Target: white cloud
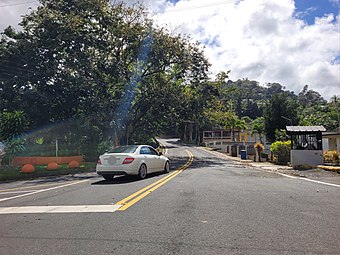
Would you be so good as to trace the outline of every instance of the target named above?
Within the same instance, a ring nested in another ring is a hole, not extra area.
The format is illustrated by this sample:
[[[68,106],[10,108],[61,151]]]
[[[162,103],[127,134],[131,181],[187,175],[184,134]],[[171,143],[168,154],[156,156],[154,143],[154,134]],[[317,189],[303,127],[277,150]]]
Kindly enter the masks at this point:
[[[206,45],[206,54],[212,64],[213,75],[222,70],[231,70],[231,79],[247,78],[256,80],[263,84],[269,82],[279,82],[288,89],[299,92],[306,83],[310,88],[318,91],[327,99],[335,94],[340,95],[340,16],[329,15],[316,19],[315,24],[309,25],[298,19],[295,13],[294,0],[226,0],[222,1],[190,0],[181,0],[174,5],[166,0],[144,0],[143,3],[153,11],[153,17],[158,24],[165,25],[181,33],[190,35],[193,39],[201,42]],[[21,20],[20,16],[28,12],[28,5],[21,5],[0,8],[0,31],[10,24],[15,26]],[[125,0],[131,5],[139,0]],[[340,0],[328,0],[338,5]],[[6,4],[12,2],[8,0]]]
[[[299,92],[306,83],[310,88],[319,91],[326,99],[335,94],[340,94],[340,66],[339,61],[340,51],[339,16],[328,15],[317,19],[314,25],[309,25],[294,16],[295,6],[293,0],[261,0],[225,1],[225,4],[209,4],[203,0],[181,0],[174,6],[169,6],[155,17],[158,23],[172,26],[184,34],[190,34],[192,38],[206,44],[206,53],[212,65],[212,72],[215,73],[222,70],[231,70],[231,79],[247,78],[256,80],[263,84],[269,82],[279,82],[288,89]],[[165,1],[152,1],[156,3]]]
[[[317,8],[313,6],[314,7],[310,7],[303,11],[297,12],[295,14],[296,17],[299,18],[304,18],[304,17],[309,15],[316,11],[317,9]]]

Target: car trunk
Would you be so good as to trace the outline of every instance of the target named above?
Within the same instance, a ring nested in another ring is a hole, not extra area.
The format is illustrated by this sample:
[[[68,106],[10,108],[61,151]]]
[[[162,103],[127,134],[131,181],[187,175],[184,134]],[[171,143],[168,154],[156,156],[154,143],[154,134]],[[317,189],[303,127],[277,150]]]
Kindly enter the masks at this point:
[[[113,154],[105,154],[101,156],[100,155],[101,164],[104,166],[121,166],[126,158],[130,158],[133,157],[129,154],[117,153]]]

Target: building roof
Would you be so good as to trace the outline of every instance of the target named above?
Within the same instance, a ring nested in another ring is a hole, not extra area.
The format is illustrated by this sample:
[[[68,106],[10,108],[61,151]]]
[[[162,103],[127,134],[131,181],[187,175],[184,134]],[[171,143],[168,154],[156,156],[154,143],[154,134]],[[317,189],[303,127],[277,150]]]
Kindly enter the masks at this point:
[[[297,133],[301,132],[323,132],[327,130],[322,126],[286,126],[287,131],[289,132],[293,132]]]
[[[340,136],[340,132],[326,132],[322,134],[323,137],[334,136]]]

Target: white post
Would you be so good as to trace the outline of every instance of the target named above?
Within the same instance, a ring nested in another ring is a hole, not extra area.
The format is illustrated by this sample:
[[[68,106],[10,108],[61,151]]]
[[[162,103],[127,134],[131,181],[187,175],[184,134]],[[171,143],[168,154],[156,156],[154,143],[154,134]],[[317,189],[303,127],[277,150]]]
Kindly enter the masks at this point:
[[[58,139],[56,139],[56,157],[58,157]]]

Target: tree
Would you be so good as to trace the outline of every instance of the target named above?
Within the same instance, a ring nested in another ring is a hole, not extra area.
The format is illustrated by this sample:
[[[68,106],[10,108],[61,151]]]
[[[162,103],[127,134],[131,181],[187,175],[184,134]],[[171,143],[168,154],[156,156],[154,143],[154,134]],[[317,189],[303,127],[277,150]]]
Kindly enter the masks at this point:
[[[26,131],[27,131],[30,123],[26,115],[23,111],[18,111],[10,112],[5,110],[1,113],[0,114],[0,140],[5,141],[7,141],[15,137],[20,135]]]
[[[25,139],[20,135],[28,129],[29,125],[29,121],[26,116],[24,112],[20,111],[16,111],[12,112],[5,111],[0,114],[0,142],[3,141],[5,146],[3,151],[1,153],[0,158],[2,158],[5,154],[8,158],[8,163],[10,164],[12,156],[17,153],[25,150]]]
[[[174,38],[164,36],[158,39],[159,43],[153,45],[150,58],[157,52],[161,52],[166,55],[167,61],[170,61],[173,68],[168,68],[165,66],[158,67],[153,64],[157,61],[149,59],[150,65],[149,70],[142,75],[140,82],[137,86],[137,94],[132,102],[127,125],[130,125],[135,132],[136,125],[139,128],[143,127],[154,134],[158,133],[174,119],[172,114],[176,114],[177,121],[180,125],[189,120],[196,122],[201,120],[205,105],[209,102],[211,93],[211,87],[207,82],[207,72],[209,64],[205,58],[203,52],[198,45],[191,45],[188,40],[180,37]],[[158,72],[159,68],[164,71]]]
[[[330,126],[329,129],[332,130],[337,128],[339,132],[340,130],[340,95],[335,95],[330,98],[330,101],[328,105],[329,109],[329,115],[330,117],[334,122],[333,126]]]
[[[189,38],[175,35],[164,28],[154,26],[145,9],[138,5],[130,7],[121,2],[111,4],[109,0],[84,0],[80,1],[56,0],[41,0],[39,8],[24,17],[21,23],[22,30],[18,32],[9,27],[5,31],[0,43],[0,101],[2,109],[24,111],[31,121],[31,127],[36,129],[50,124],[57,125],[75,118],[79,126],[72,132],[78,136],[78,141],[86,141],[91,149],[107,137],[115,137],[122,143],[134,142],[144,136],[146,140],[152,137],[168,125],[181,125],[186,119],[201,120],[205,106],[209,100],[212,88],[207,82],[209,64],[204,55],[203,48],[197,43],[192,43]]]
[[[326,100],[317,92],[313,90],[308,90],[308,85],[306,85],[302,88],[304,89],[298,94],[298,100],[302,107],[307,107],[315,105],[324,105],[326,104]]]
[[[267,97],[269,98],[274,95],[279,94],[284,92],[285,87],[278,83],[268,83],[267,85],[266,83],[267,91],[266,89]]]
[[[298,95],[300,105],[299,110],[299,124],[302,125],[313,126],[318,125],[322,125],[328,130],[335,130],[339,125],[339,110],[340,106],[337,100],[338,98],[336,95],[332,97],[328,103],[321,96],[318,92],[312,90],[308,90],[307,84],[302,91]]]
[[[264,117],[259,117],[252,121],[251,126],[251,134],[259,133],[259,139],[262,145],[263,144],[262,137],[262,136],[265,132],[265,121]]]
[[[266,105],[264,117],[265,119],[265,130],[268,140],[273,142],[275,139],[275,130],[278,129],[280,130],[285,128],[288,125],[293,125],[298,123],[297,112],[298,105],[296,101],[288,96],[287,92],[283,92],[285,93],[281,93],[273,95]]]
[[[248,127],[247,123],[245,119],[240,119],[234,112],[230,111],[228,111],[227,113],[226,111],[226,116],[225,125],[226,129],[230,129],[231,131],[232,141],[234,141],[236,140],[235,135],[235,133],[240,132],[240,131],[245,129]]]

